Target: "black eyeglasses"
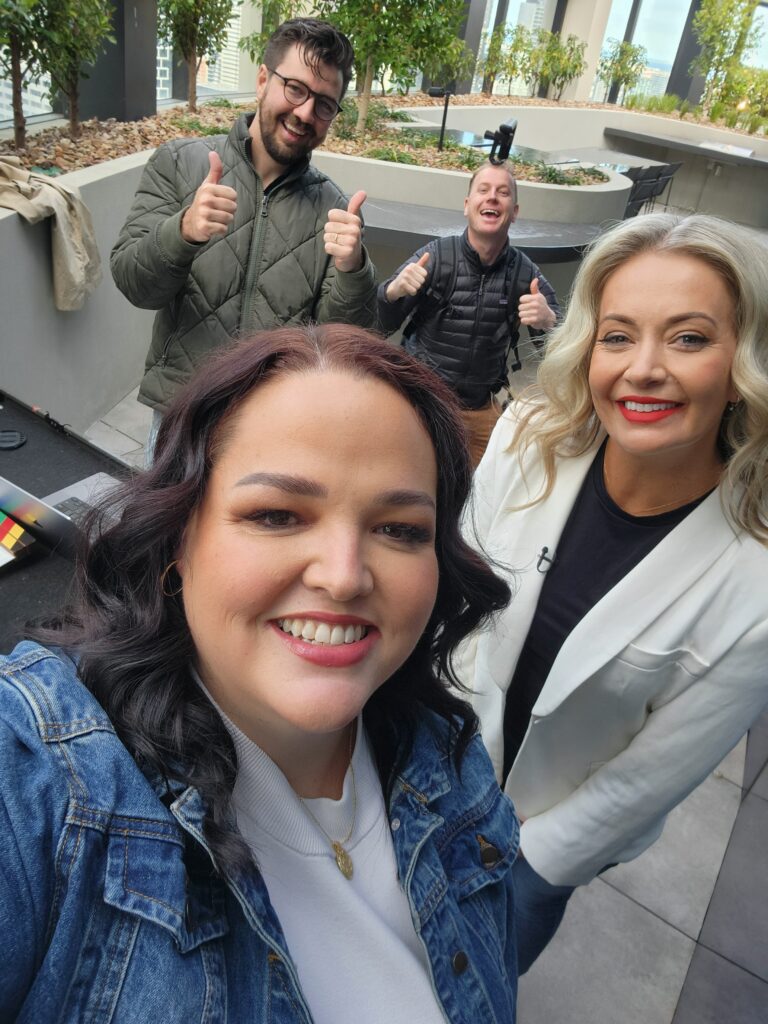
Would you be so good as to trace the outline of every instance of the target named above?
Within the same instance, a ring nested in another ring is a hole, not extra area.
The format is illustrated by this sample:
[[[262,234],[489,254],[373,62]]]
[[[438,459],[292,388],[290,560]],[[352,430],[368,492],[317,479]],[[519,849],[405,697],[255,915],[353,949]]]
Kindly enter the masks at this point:
[[[329,96],[316,92],[300,81],[292,78],[287,78],[274,69],[266,68],[270,73],[277,76],[282,82],[285,97],[292,106],[300,106],[311,96],[314,100],[314,111],[316,116],[323,121],[331,121],[342,111],[342,107]]]

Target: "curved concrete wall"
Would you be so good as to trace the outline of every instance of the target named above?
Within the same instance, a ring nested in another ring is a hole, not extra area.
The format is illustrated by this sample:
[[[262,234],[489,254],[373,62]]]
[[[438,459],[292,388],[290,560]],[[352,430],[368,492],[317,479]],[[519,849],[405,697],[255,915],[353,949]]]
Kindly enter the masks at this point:
[[[313,156],[313,163],[332,178],[349,195],[362,188],[372,197],[442,209],[461,210],[468,189],[469,173],[412,166],[318,151]],[[621,219],[632,183],[625,176],[608,172],[610,180],[604,184],[589,186],[562,186],[522,181],[518,183],[521,216],[528,219],[568,223],[601,223],[607,220]]]

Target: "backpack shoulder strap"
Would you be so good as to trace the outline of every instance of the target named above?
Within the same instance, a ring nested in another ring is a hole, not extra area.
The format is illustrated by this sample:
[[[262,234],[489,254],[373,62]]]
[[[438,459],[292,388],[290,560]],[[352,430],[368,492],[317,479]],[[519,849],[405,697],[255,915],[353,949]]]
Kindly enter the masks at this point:
[[[505,269],[505,277],[502,302],[506,308],[505,320],[499,325],[492,339],[493,343],[499,342],[506,335],[508,339],[505,358],[505,366],[508,360],[511,349],[514,353],[514,361],[509,368],[513,373],[523,368],[518,351],[519,328],[518,305],[517,298],[520,292],[521,279],[524,280],[526,268],[532,275],[532,265],[519,250],[510,248]],[[526,287],[530,288],[530,281]]]
[[[459,237],[455,235],[438,238],[433,251],[435,261],[432,278],[432,282],[426,293],[429,298],[435,300],[440,308],[450,305],[455,288],[457,277],[459,257]]]

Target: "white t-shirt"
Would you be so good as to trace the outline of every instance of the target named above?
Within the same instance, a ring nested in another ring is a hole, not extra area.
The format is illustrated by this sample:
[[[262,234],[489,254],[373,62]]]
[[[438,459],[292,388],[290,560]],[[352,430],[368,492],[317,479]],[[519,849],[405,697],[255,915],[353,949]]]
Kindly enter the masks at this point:
[[[412,1024],[444,1024],[446,1019],[432,987],[427,954],[413,927],[408,901],[398,879],[390,826],[385,807],[380,783],[361,719],[352,761],[357,799],[354,829],[345,847],[353,861],[353,876],[350,881],[339,871],[330,842],[302,805],[281,771],[256,744],[222,715],[236,746],[239,768],[233,796],[238,826],[254,855],[280,923],[306,999],[316,1024]],[[329,835],[338,841],[347,835],[354,813],[352,774],[348,769],[340,801],[323,798],[304,801]]]

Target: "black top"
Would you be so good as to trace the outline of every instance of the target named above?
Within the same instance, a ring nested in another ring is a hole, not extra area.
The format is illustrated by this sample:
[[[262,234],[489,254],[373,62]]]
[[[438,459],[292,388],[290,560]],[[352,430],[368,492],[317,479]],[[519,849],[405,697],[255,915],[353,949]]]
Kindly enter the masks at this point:
[[[509,771],[525,736],[532,710],[561,647],[568,635],[595,604],[649,554],[654,547],[704,499],[705,495],[679,508],[653,516],[634,516],[621,509],[609,496],[604,484],[603,467],[605,447],[604,443],[592,463],[566,524],[551,563],[543,562],[540,567],[546,574],[530,629],[520,654],[506,698],[504,717],[504,778]]]

